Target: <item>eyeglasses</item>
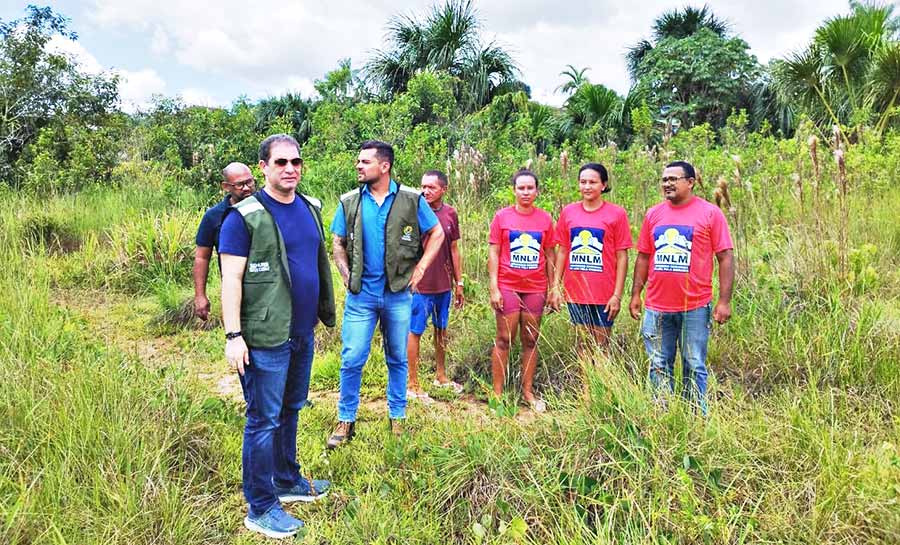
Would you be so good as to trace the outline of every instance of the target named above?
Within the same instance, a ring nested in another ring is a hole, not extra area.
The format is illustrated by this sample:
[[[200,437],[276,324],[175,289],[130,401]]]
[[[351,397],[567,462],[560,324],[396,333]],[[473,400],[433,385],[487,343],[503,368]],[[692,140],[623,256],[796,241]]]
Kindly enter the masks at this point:
[[[224,184],[235,189],[243,189],[254,186],[256,181],[254,178],[251,178],[232,183],[230,182],[224,182]]]
[[[664,177],[660,180],[662,184],[666,184],[670,182],[674,183],[681,179],[689,179],[689,177],[685,176],[677,176],[679,177],[671,176],[667,176],[669,177]]]
[[[280,167],[284,167],[290,162],[292,166],[296,167],[300,167],[303,163],[302,159],[298,157],[290,160],[283,158],[276,159],[272,161],[275,164]]]

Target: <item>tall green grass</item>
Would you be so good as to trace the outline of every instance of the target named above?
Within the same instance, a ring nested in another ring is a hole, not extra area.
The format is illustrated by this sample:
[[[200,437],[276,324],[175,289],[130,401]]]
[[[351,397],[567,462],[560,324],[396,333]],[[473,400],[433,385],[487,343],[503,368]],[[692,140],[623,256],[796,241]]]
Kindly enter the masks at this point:
[[[663,411],[647,392],[645,358],[636,323],[624,314],[617,320],[612,351],[596,365],[575,355],[573,332],[564,315],[547,315],[542,326],[537,387],[552,409],[541,417],[519,408],[499,418],[484,405],[455,400],[436,406],[410,405],[409,435],[398,441],[387,435],[383,405],[384,365],[376,342],[365,377],[358,435],[351,445],[326,455],[323,444],[337,417],[332,402],[319,402],[301,414],[300,457],[306,472],[336,483],[327,501],[290,509],[307,523],[304,543],[563,543],[900,543],[900,304],[900,228],[895,220],[900,200],[877,167],[892,162],[877,149],[849,149],[850,221],[843,220],[829,164],[823,159],[818,194],[810,184],[811,161],[802,140],[776,141],[751,137],[745,148],[708,148],[700,137],[673,140],[673,151],[701,165],[707,181],[697,192],[712,199],[713,179],[726,176],[735,209],[729,213],[740,262],[732,322],[713,331],[709,349],[711,415],[703,420],[674,397]],[[136,308],[170,310],[190,291],[191,237],[208,198],[150,179],[120,188],[46,200],[7,193],[0,219],[0,341],[0,419],[0,543],[261,543],[239,528],[244,506],[240,494],[241,406],[212,397],[185,362],[150,366],[116,340],[118,315],[110,315],[111,326],[53,303],[70,290],[101,289]],[[495,318],[487,303],[486,232],[494,210],[512,199],[499,177],[469,157],[452,180],[449,201],[461,212],[467,307],[451,314],[449,372],[479,398],[488,379]],[[604,148],[584,160],[601,158],[613,167],[613,200],[629,210],[635,234],[645,208],[659,200],[655,182],[664,160],[647,151]],[[166,335],[207,357],[211,367],[223,365],[218,335],[184,326],[159,328],[147,319],[144,331],[129,331],[128,340]],[[312,386],[318,396],[337,387],[340,356],[340,330],[319,330]],[[576,198],[573,166],[567,173],[553,156],[539,162],[548,208]],[[514,351],[507,389],[514,393],[520,379]],[[423,342],[422,372],[430,374],[431,342]],[[807,188],[801,201],[793,172]],[[332,211],[335,196],[323,196]]]
[[[217,419],[206,419],[197,396],[188,392],[177,369],[148,369],[143,363],[104,344],[81,318],[51,304],[51,274],[42,245],[17,237],[16,219],[8,207],[0,220],[0,260],[4,261],[0,279],[6,287],[0,293],[0,382],[5,386],[0,401],[0,453],[0,542],[9,543],[151,543],[220,542],[224,535],[221,527],[210,523],[210,512],[216,511],[215,495],[228,481],[218,470],[222,455],[215,446],[221,441],[211,430]]]

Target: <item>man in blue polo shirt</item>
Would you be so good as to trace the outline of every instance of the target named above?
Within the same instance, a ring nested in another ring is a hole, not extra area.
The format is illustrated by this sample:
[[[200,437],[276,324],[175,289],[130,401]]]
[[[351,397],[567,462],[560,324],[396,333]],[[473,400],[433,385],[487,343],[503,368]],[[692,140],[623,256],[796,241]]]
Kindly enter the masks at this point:
[[[195,315],[205,322],[209,318],[210,303],[206,291],[206,287],[211,257],[213,249],[218,250],[218,242],[220,229],[227,209],[252,194],[255,188],[255,180],[248,166],[239,162],[232,162],[222,170],[223,178],[221,186],[226,193],[225,198],[220,202],[206,211],[203,216],[196,235],[196,246],[194,263],[192,272],[195,292],[194,303]]]
[[[352,439],[359,402],[362,369],[369,356],[375,325],[379,321],[384,342],[385,359],[388,369],[387,400],[391,430],[397,436],[401,431],[400,419],[406,417],[407,355],[406,346],[411,310],[411,291],[415,291],[424,274],[443,244],[444,234],[434,213],[417,190],[399,184],[390,178],[395,153],[389,144],[378,141],[366,141],[361,146],[356,166],[360,188],[343,194],[332,223],[334,260],[348,290],[343,316],[338,425],[326,444],[331,449]],[[423,252],[422,243],[427,233],[428,239]]]

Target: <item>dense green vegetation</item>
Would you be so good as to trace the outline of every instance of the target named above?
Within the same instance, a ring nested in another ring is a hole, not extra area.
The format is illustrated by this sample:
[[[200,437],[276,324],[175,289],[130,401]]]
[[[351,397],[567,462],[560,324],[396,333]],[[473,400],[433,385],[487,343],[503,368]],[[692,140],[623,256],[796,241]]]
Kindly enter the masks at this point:
[[[378,91],[347,61],[317,82],[317,100],[290,95],[218,109],[187,107],[175,99],[160,100],[151,112],[126,116],[107,103],[87,122],[62,105],[34,124],[32,135],[3,150],[0,222],[0,319],[0,419],[0,543],[262,543],[241,529],[240,458],[242,406],[222,356],[221,329],[207,330],[180,312],[189,298],[193,236],[201,211],[216,198],[217,169],[232,159],[252,162],[261,135],[290,131],[304,143],[304,191],[322,197],[330,217],[338,194],[355,185],[352,168],[357,143],[374,136],[398,147],[397,179],[413,184],[427,168],[444,167],[452,179],[449,200],[460,212],[468,305],[450,318],[449,373],[468,388],[463,398],[433,391],[440,404],[410,406],[408,437],[390,439],[384,420],[385,368],[376,350],[366,370],[357,439],[348,447],[325,455],[324,442],[334,423],[340,342],[337,331],[321,329],[312,382],[314,406],[301,415],[300,459],[308,472],[336,483],[327,501],[290,510],[309,524],[304,543],[895,543],[900,541],[900,236],[898,184],[900,145],[894,105],[867,99],[869,116],[841,118],[836,133],[811,103],[788,102],[794,115],[789,133],[761,120],[753,109],[731,112],[711,124],[661,117],[652,98],[618,97],[569,66],[570,102],[558,109],[530,101],[524,90],[492,91],[489,101],[478,105],[460,75],[433,63],[417,66],[401,87]],[[674,158],[691,160],[703,176],[696,192],[724,208],[735,239],[738,270],[732,322],[714,329],[710,345],[711,417],[700,420],[677,402],[665,413],[652,404],[646,385],[646,362],[635,321],[619,318],[611,358],[595,368],[575,355],[573,333],[563,315],[550,315],[542,328],[537,386],[551,408],[544,416],[520,408],[514,394],[490,409],[485,402],[494,327],[487,292],[487,225],[495,209],[512,201],[506,180],[515,168],[529,163],[542,180],[539,205],[553,212],[577,197],[575,177],[579,163],[597,159],[611,168],[612,200],[627,209],[635,231],[646,208],[659,200],[657,179],[664,163]],[[50,32],[65,32],[65,21],[37,10],[31,58],[39,58]],[[1,26],[0,78],[10,60],[21,35]],[[690,35],[662,37],[663,16],[647,60],[673,40],[690,40]],[[433,25],[442,8],[422,20],[397,20],[410,25]]]

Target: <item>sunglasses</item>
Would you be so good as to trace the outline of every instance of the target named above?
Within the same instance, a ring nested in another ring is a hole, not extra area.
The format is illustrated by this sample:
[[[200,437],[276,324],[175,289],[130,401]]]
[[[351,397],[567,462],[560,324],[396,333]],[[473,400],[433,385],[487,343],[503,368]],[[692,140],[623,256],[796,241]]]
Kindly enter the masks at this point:
[[[302,159],[298,157],[290,160],[283,158],[276,159],[271,162],[280,167],[284,167],[290,162],[292,166],[297,167],[301,166],[303,163]]]
[[[661,183],[664,184],[671,182],[673,183],[681,179],[688,179],[688,177],[686,176],[677,176],[679,177],[672,176],[668,176],[670,177],[665,177],[661,178]]]
[[[248,179],[232,183],[226,182],[223,184],[236,189],[242,189],[254,186],[256,181],[253,177]]]

